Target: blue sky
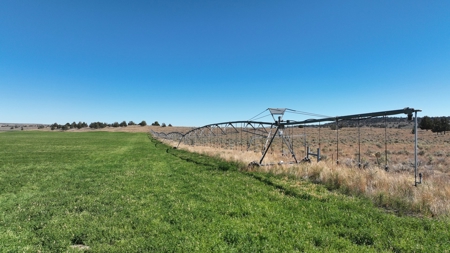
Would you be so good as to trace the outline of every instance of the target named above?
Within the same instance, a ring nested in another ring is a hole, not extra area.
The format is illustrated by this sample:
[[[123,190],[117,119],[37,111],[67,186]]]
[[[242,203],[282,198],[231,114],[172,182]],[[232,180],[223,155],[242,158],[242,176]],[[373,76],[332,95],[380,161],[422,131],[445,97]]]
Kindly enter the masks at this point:
[[[211,123],[235,120],[247,120],[269,107],[286,108],[332,116],[398,109],[409,107],[424,110],[419,116],[450,116],[450,1],[360,1],[189,1],[58,1],[1,0],[0,8],[0,122],[19,123],[47,123],[86,122],[157,121],[179,126],[199,126]],[[303,120],[302,115],[293,115],[290,119]]]

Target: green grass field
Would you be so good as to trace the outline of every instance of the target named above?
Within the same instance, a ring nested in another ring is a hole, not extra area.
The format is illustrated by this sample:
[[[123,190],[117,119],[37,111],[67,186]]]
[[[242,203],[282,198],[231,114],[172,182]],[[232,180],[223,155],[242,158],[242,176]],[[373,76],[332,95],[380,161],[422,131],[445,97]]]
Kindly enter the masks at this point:
[[[231,164],[213,158],[171,149],[141,133],[85,132],[0,132],[0,252],[79,252],[85,250],[92,252],[245,252],[303,252],[323,251],[332,252],[377,252],[381,251],[404,252],[450,252],[450,224],[448,220],[437,220],[425,218],[399,217],[376,208],[367,200],[349,197],[328,191],[322,186],[303,181],[297,181],[266,174],[240,172],[237,164]]]

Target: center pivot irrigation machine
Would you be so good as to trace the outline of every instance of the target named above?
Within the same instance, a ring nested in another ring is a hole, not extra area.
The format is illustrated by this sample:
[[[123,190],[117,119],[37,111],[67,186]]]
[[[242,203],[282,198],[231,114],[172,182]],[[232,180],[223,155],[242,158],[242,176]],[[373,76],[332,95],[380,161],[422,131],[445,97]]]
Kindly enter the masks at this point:
[[[321,148],[321,128],[326,127],[335,131],[335,140],[330,142],[335,143],[336,147],[335,151],[336,163],[339,164],[339,134],[341,125],[345,122],[351,122],[358,132],[352,138],[358,138],[357,164],[360,168],[365,165],[361,158],[361,122],[366,122],[373,118],[383,118],[384,124],[377,127],[384,127],[384,159],[379,151],[376,155],[377,160],[383,158],[385,171],[389,169],[388,163],[387,116],[406,114],[408,121],[414,120],[414,159],[415,185],[420,184],[422,180],[422,175],[417,173],[417,114],[420,110],[407,107],[403,109],[332,117],[284,108],[269,108],[249,120],[243,121],[232,121],[210,124],[189,130],[185,133],[175,132],[166,133],[160,132],[150,132],[154,137],[168,140],[176,143],[175,149],[182,144],[189,145],[209,146],[214,148],[234,150],[242,152],[253,152],[261,154],[259,162],[255,161],[250,164],[261,166],[272,165],[274,163],[263,163],[267,155],[277,153],[284,157],[285,162],[281,161],[277,164],[291,164],[311,161],[311,157],[315,157],[318,163],[322,159]],[[300,121],[283,119],[286,113],[300,114],[315,117],[315,118]],[[269,115],[260,116],[268,111],[272,117],[273,122],[256,121]],[[310,137],[306,132],[315,129],[315,137]],[[314,152],[311,151],[311,145],[318,145]],[[304,157],[299,159],[299,152],[304,152]],[[416,180],[419,175],[420,181]]]

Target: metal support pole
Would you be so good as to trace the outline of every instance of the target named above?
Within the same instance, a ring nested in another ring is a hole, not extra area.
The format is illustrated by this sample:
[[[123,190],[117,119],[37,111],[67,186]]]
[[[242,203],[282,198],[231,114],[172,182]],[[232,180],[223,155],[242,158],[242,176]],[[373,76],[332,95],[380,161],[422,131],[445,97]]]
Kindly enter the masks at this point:
[[[265,156],[269,149],[274,139],[275,138],[280,127],[282,127],[281,124],[281,115],[280,117],[279,115],[278,120],[276,123],[277,127],[269,143],[264,147],[265,149],[263,152],[263,154],[260,160],[259,164],[262,164],[262,162],[265,157]],[[270,132],[269,135],[270,137]]]
[[[387,142],[387,122],[386,115],[384,116],[385,128],[385,171],[388,171],[389,170],[388,163],[388,159]]]
[[[414,162],[415,178],[415,185],[417,188],[417,185],[421,183],[422,179],[422,176],[420,182],[417,181],[418,172],[417,167],[418,163],[417,160],[417,146],[418,140],[417,135],[418,137],[417,128],[417,111],[415,111],[414,122],[414,137],[415,141],[414,148],[414,152],[415,160],[414,158],[415,164]]]
[[[360,120],[358,117],[358,167],[361,168],[361,147],[360,142],[361,144],[360,137]]]
[[[306,153],[305,155],[306,157],[308,152],[307,148],[307,144],[306,131],[306,125],[303,125],[304,139],[305,153]]]
[[[310,161],[308,160],[310,160],[309,157],[310,155],[315,156],[317,157],[317,161],[318,163],[321,159],[320,152],[320,148],[317,149],[317,153],[312,153],[310,152],[310,148],[308,145],[307,149],[307,153],[306,160]]]
[[[320,130],[321,126],[320,125],[320,121],[319,123],[319,131],[318,144],[320,149],[321,145],[321,137],[320,132],[321,134]]]
[[[336,158],[336,163],[339,164],[339,129],[338,120],[336,117],[336,126],[337,142]]]
[[[285,143],[289,150],[291,154],[295,161],[295,163],[298,163],[297,159],[295,155],[293,143],[292,143],[288,140],[286,140],[285,136],[281,136],[282,140],[282,145],[284,141],[284,143]]]
[[[265,157],[265,156],[269,149],[274,139],[275,138],[280,126],[278,125],[275,131],[275,132],[272,137],[270,141],[265,149],[261,158],[259,164],[262,164],[262,162]]]

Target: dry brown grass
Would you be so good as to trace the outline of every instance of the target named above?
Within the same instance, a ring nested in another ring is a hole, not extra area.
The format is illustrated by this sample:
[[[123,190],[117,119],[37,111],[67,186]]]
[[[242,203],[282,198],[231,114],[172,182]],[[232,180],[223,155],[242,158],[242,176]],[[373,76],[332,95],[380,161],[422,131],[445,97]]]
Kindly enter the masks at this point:
[[[420,172],[424,175],[422,184],[414,188],[414,136],[409,129],[388,129],[387,143],[389,172],[384,171],[385,159],[385,144],[384,129],[376,128],[360,128],[361,140],[358,144],[358,128],[346,128],[339,130],[339,158],[340,164],[336,165],[336,152],[337,148],[336,131],[322,128],[319,135],[319,128],[308,128],[304,129],[293,129],[291,133],[298,136],[294,141],[294,147],[298,160],[303,159],[305,152],[304,144],[306,134],[306,141],[311,148],[317,148],[320,142],[321,151],[324,159],[318,163],[313,159],[313,163],[287,164],[294,159],[281,153],[280,147],[269,150],[264,162],[271,165],[246,169],[292,176],[301,179],[307,179],[324,184],[331,189],[337,189],[343,192],[353,195],[365,196],[371,199],[378,205],[391,210],[434,216],[448,216],[450,211],[450,135],[437,135],[430,132],[419,130],[418,162]],[[241,161],[247,163],[260,160],[261,156],[260,150],[251,148],[247,152],[247,147],[236,145],[224,149],[217,145],[215,147],[182,145],[179,147],[187,150],[217,156],[230,161]],[[359,144],[361,151],[361,162],[365,168],[358,168],[358,154]],[[165,141],[170,145],[175,146],[179,143]],[[154,129],[166,131],[171,129]],[[177,130],[183,133],[183,128]],[[377,153],[382,154],[377,159]],[[283,166],[278,165],[283,161]]]
[[[443,177],[427,177],[419,187],[414,187],[414,178],[410,173],[400,172],[394,173],[385,171],[376,167],[364,169],[360,169],[356,167],[349,167],[337,166],[328,162],[322,162],[320,163],[315,163],[292,166],[274,166],[268,170],[275,174],[293,175],[297,178],[309,179],[315,182],[324,184],[330,189],[338,189],[344,192],[352,195],[365,196],[371,199],[378,205],[395,211],[418,213],[434,216],[444,216],[450,214],[450,186],[448,180],[443,180]]]

